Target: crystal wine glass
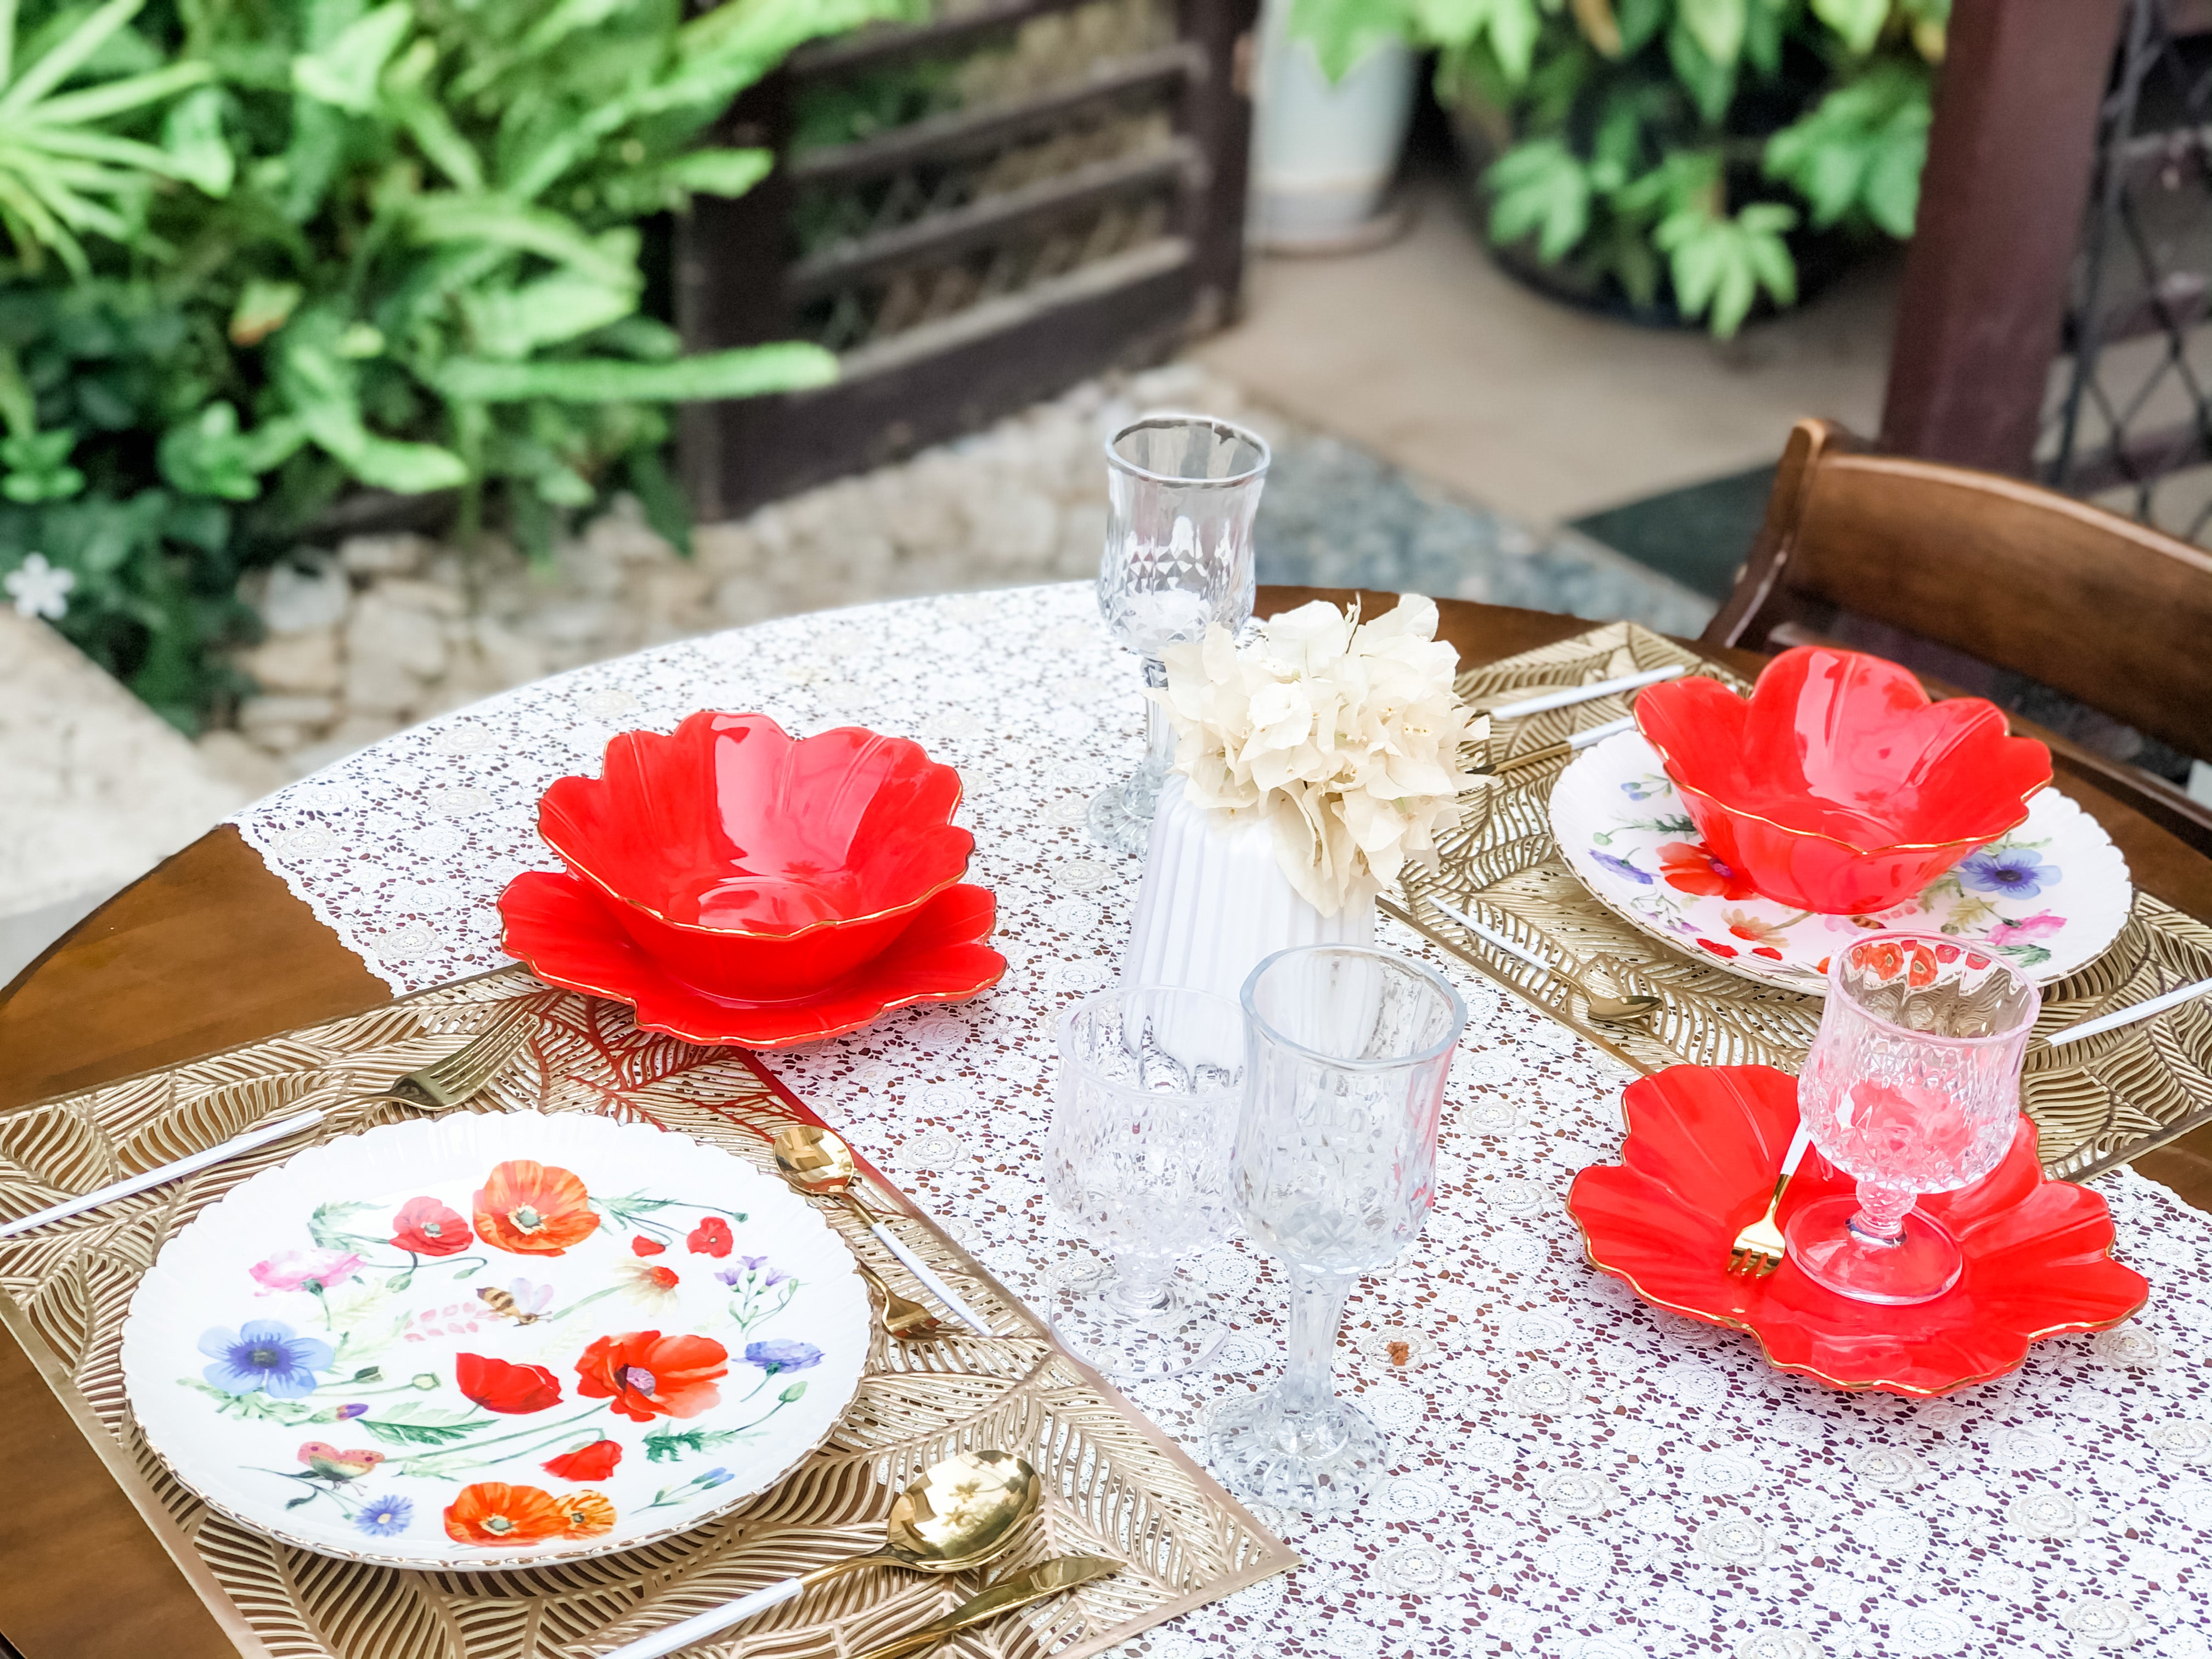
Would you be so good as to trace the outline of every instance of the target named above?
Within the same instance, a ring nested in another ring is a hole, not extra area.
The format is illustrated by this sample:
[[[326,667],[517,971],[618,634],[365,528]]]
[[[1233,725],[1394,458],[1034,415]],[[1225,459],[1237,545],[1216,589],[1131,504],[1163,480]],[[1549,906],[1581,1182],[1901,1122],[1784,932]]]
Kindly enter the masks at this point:
[[[1110,1377],[1170,1376],[1202,1364],[1226,1333],[1176,1280],[1175,1256],[1223,1237],[1230,1224],[1224,1191],[1244,1068],[1242,1015],[1227,999],[1199,991],[1155,988],[1103,992],[1076,1005],[1061,1019],[1056,1107],[1046,1147],[1047,1189],[1066,1217],[1114,1255],[1113,1269],[1102,1284],[1064,1287],[1054,1294],[1050,1322],[1065,1346]]]
[[[1857,1179],[1856,1194],[1806,1204],[1784,1225],[1790,1258],[1814,1281],[1854,1301],[1905,1305],[1934,1299],[1957,1281],[1962,1261],[1955,1241],[1937,1222],[1913,1208],[1918,1194],[1954,1190],[1981,1179],[2001,1162],[2014,1135],[2024,1048],[2039,1009],[2039,991],[1991,953],[1942,935],[1883,932],[1835,953],[1821,1021],[1800,1080],[1800,1106],[1814,1145],[1831,1164]]]
[[[1437,1133],[1449,1063],[1466,1019],[1465,1005],[1445,981],[1427,968],[1371,947],[1320,944],[1276,953],[1257,966],[1242,990],[1248,1038],[1247,1082],[1231,1176],[1230,1197],[1253,1243],[1282,1263],[1291,1285],[1287,1373],[1277,1389],[1218,1407],[1207,1420],[1207,1457],[1219,1478],[1244,1498],[1318,1515],[1343,1513],[1360,1503],[1389,1457],[1387,1438],[1364,1413],[1333,1394],[1333,1349],[1345,1302],[1358,1275],[1392,1261],[1419,1232],[1432,1201]]]
[[[1098,585],[1099,608],[1109,630],[1143,658],[1146,686],[1165,687],[1164,647],[1200,639],[1214,622],[1235,630],[1251,617],[1255,583],[1252,528],[1270,458],[1267,442],[1243,428],[1203,415],[1159,414],[1145,417],[1120,430],[1106,443],[1109,516]],[[1174,757],[1174,732],[1164,708],[1148,700],[1146,752],[1133,776],[1093,798],[1087,812],[1090,832],[1097,843],[1130,854],[1146,850],[1157,796]]]

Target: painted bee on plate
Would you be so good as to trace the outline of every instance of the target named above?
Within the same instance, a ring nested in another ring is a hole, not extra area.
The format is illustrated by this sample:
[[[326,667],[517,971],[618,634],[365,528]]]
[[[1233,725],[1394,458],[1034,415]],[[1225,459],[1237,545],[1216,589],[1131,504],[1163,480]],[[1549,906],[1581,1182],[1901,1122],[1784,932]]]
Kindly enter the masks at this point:
[[[479,1287],[475,1293],[494,1316],[526,1326],[540,1321],[553,1297],[553,1288],[550,1285],[534,1285],[524,1279],[517,1279],[507,1289],[492,1286]]]

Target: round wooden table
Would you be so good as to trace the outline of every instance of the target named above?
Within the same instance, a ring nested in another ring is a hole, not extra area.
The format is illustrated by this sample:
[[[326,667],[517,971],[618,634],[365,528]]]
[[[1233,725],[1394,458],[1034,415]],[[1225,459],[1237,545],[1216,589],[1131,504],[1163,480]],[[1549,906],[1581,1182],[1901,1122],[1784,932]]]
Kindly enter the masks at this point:
[[[0,1146],[9,1111],[56,1095],[91,1087],[390,1002],[394,995],[227,825],[212,831],[106,902],[0,991]],[[11,1501],[0,1508],[0,1636],[25,1659],[100,1659],[155,1651],[179,1659],[258,1650],[243,1626],[227,1628],[192,1590],[180,1563],[196,1559],[160,1515],[142,1516],[103,1467],[107,1437],[80,1429],[67,1398],[46,1387],[22,1347],[0,1339],[0,1393],[11,1405],[0,1418],[0,1468],[10,1472]],[[2195,916],[2212,921],[2212,862],[2060,761],[2063,787],[2102,823],[2124,854],[2137,885]],[[1441,631],[1471,667],[1567,638],[1594,625],[1578,617],[1443,599]],[[2212,1130],[2200,1130],[2135,1163],[2198,1207],[2212,1210]],[[1315,598],[1347,603],[1351,591],[1261,588],[1257,610],[1267,616]],[[1763,659],[1753,653],[1700,646],[1711,657],[1752,673]],[[1395,595],[1360,594],[1367,615],[1390,608]],[[84,1609],[99,1606],[96,1638]]]

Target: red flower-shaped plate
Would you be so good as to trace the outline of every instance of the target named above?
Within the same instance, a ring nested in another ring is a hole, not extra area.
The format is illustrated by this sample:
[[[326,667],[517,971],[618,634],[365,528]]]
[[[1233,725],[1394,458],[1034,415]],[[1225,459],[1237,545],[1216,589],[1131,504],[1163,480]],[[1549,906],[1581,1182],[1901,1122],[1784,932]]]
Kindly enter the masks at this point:
[[[2113,1231],[2105,1200],[2088,1188],[2043,1176],[2033,1124],[2023,1115],[2004,1162],[1984,1181],[1954,1193],[1925,1196],[1921,1207],[1957,1237],[1966,1261],[1959,1284],[1940,1298],[1912,1307],[1881,1307],[1852,1302],[1814,1285],[1788,1260],[1764,1279],[1737,1279],[1724,1271],[1735,1234],[1761,1214],[1797,1121],[1796,1080],[1774,1068],[1680,1066],[1636,1081],[1625,1093],[1628,1131],[1621,1165],[1585,1168],[1572,1184],[1568,1201],[1590,1261],[1658,1307],[1752,1334],[1776,1369],[1810,1376],[1833,1388],[1930,1397],[1998,1376],[2022,1364],[2031,1343],[2054,1335],[2107,1328],[2130,1317],[2148,1297],[2146,1280],[2110,1257]],[[1800,1205],[1852,1190],[1856,1183],[1809,1152],[1781,1206],[1783,1223]]]
[[[965,884],[946,889],[924,904],[887,950],[822,991],[787,1001],[756,1001],[714,994],[677,978],[631,938],[591,888],[565,873],[532,872],[515,878],[501,897],[505,950],[550,983],[630,1004],[641,1025],[696,1042],[769,1050],[840,1036],[862,1028],[890,1010],[918,1003],[959,1001],[976,995],[995,984],[1006,971],[1006,959],[985,944],[995,921],[995,902],[989,890]]]
[[[1880,658],[1824,647],[1802,647],[1783,653],[1763,670],[1747,702],[1711,678],[1692,676],[1644,689],[1633,705],[1638,728],[1661,756],[1705,843],[1762,895],[1795,908],[1829,915],[1875,914],[1911,898],[1972,850],[2024,823],[2030,799],[2053,775],[2045,745],[2008,735],[2004,712],[1984,700],[1963,697],[1933,703],[1909,671]]]
[[[626,732],[609,741],[600,778],[564,777],[547,788],[539,804],[540,835],[571,872],[611,901],[610,916],[674,974],[721,997],[796,999],[823,991],[888,947],[927,902],[960,879],[974,846],[971,833],[951,822],[962,796],[959,775],[909,740],[847,726],[794,740],[766,714],[698,712],[670,733]]]

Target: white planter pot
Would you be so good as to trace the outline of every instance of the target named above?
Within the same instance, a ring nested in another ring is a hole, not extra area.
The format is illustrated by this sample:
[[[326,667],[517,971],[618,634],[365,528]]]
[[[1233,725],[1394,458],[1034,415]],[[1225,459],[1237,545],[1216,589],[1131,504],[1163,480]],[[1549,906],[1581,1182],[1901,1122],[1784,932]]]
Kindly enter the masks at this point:
[[[1176,774],[1164,785],[1156,809],[1132,933],[1121,964],[1124,987],[1179,986],[1210,992],[1237,1003],[1245,979],[1262,959],[1281,950],[1310,944],[1372,944],[1376,909],[1371,899],[1326,918],[1297,891],[1276,860],[1270,829],[1258,822],[1228,833],[1211,828],[1205,811],[1186,799],[1182,775]]]
[[[1402,43],[1388,42],[1373,50],[1338,82],[1330,82],[1309,45],[1287,34],[1288,0],[1267,0],[1263,11],[1255,97],[1252,235],[1260,246],[1283,252],[1329,252],[1370,246],[1393,234],[1401,218],[1385,203],[1407,137],[1415,91],[1416,55]]]

